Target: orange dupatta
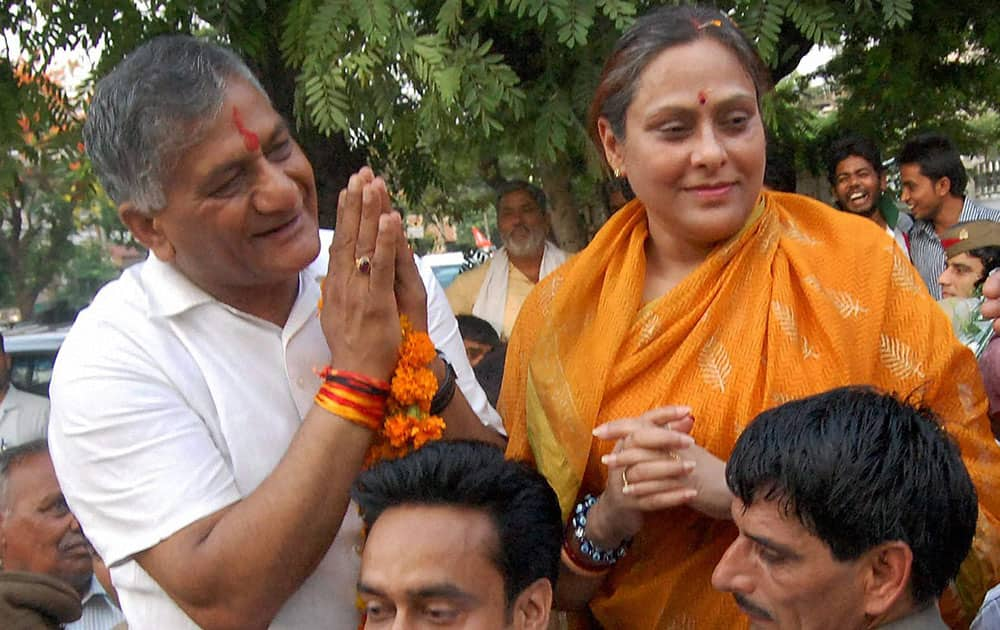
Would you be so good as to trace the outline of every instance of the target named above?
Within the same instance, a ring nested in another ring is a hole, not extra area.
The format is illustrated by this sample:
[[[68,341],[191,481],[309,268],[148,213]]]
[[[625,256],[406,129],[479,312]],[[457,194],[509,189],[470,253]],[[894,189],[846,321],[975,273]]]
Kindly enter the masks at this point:
[[[614,446],[591,438],[593,426],[666,404],[690,404],[696,418],[692,437],[716,456],[727,459],[741,431],[759,412],[783,402],[848,384],[867,384],[905,396],[915,395],[935,409],[959,443],[981,499],[978,551],[966,562],[965,610],[997,575],[996,515],[1000,513],[1000,454],[986,421],[986,402],[974,357],[955,339],[944,314],[926,292],[918,275],[892,240],[872,223],[835,211],[811,199],[791,194],[765,194],[746,227],[716,250],[671,292],[643,307],[647,226],[644,206],[636,200],[617,212],[587,248],[538,285],[522,308],[509,348],[499,408],[509,435],[508,456],[533,462],[556,489],[565,516],[582,493],[602,493],[608,479],[599,458]],[[606,628],[736,628],[748,626],[729,596],[712,590],[710,572],[736,534],[732,522],[716,521],[686,507],[650,514],[627,556],[611,573],[590,608]]]

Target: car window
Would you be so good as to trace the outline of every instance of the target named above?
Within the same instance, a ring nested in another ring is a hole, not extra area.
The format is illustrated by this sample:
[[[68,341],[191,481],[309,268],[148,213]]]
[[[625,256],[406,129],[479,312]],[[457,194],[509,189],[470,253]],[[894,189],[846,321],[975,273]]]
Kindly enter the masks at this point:
[[[55,359],[55,352],[50,353],[40,353],[12,354],[11,382],[19,389],[40,395],[48,396],[48,388],[51,380],[53,367]]]

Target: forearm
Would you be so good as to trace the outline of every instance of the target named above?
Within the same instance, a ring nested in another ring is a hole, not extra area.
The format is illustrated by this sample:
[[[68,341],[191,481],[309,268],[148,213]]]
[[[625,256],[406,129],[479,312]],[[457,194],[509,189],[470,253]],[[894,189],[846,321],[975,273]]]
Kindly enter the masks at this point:
[[[190,617],[205,628],[266,626],[288,599],[313,572],[336,536],[348,505],[350,488],[361,466],[372,436],[370,431],[313,406],[280,462],[259,487],[242,500],[188,527],[138,557],[139,562]]]
[[[726,483],[725,476],[725,467],[726,463],[699,446],[693,446],[680,452],[680,457],[694,461],[696,465],[695,474],[691,476],[695,483],[695,489],[699,493],[691,500],[690,507],[712,518],[723,520],[730,520],[733,496]]]
[[[461,389],[456,383],[453,397],[442,413],[442,417],[445,421],[446,427],[444,434],[445,439],[454,440],[476,440],[493,444],[500,448],[506,448],[506,439],[493,429],[483,424],[479,417],[468,402]],[[444,382],[446,366],[439,356],[432,364],[431,368],[440,384]]]

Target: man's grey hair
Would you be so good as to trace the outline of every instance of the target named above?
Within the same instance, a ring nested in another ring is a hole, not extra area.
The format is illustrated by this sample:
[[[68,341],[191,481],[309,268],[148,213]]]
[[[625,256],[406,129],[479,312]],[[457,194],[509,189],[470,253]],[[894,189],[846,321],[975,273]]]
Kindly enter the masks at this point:
[[[83,131],[86,150],[107,193],[116,204],[131,202],[141,212],[151,216],[166,205],[165,182],[184,150],[200,141],[207,125],[221,112],[228,80],[245,80],[268,98],[261,85],[242,59],[232,51],[219,45],[187,35],[167,35],[152,39],[131,53],[98,83]]]
[[[7,492],[9,473],[11,467],[18,464],[24,459],[29,456],[40,453],[49,454],[47,439],[37,439],[12,447],[5,447],[0,453],[0,513],[7,513],[8,507]]]

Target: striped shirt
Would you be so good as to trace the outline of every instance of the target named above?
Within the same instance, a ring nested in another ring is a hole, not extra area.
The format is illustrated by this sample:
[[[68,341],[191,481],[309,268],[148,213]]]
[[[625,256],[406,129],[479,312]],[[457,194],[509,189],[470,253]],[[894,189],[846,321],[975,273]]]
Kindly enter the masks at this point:
[[[82,599],[83,613],[81,619],[63,626],[67,630],[111,630],[124,621],[125,617],[112,601],[95,576],[92,576],[90,588]]]
[[[914,224],[910,231],[910,254],[911,260],[919,272],[934,300],[940,300],[942,296],[938,279],[945,266],[945,260],[944,249],[935,230],[933,222],[929,222],[914,218]],[[979,204],[966,195],[958,222],[985,220],[1000,222],[1000,209],[992,209]]]

